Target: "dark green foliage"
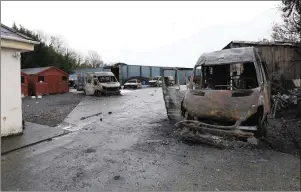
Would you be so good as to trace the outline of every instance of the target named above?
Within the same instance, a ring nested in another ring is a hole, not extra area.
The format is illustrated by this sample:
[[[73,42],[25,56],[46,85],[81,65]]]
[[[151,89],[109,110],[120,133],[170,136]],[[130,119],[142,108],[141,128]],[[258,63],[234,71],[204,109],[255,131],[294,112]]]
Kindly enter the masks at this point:
[[[41,42],[39,43],[41,44],[35,45],[34,51],[30,52],[26,52],[21,54],[21,68],[30,68],[39,67],[54,66],[68,73],[72,71],[73,68],[88,67],[86,68],[93,67],[90,63],[87,56],[85,63],[81,56],[70,49],[62,47],[62,42],[59,38],[51,36],[51,40],[53,40],[49,43],[45,42],[45,41],[39,34],[29,30],[24,27],[20,25],[19,28],[15,23],[12,28],[18,32],[26,36],[35,41]]]

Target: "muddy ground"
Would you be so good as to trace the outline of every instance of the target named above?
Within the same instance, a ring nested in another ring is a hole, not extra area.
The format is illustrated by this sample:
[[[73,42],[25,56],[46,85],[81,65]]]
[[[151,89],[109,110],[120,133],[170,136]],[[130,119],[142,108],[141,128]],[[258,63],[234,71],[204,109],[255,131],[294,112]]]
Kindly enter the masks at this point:
[[[96,191],[103,190],[139,191],[144,190],[161,191],[176,190],[180,191],[211,190],[300,190],[300,159],[294,155],[265,148],[240,147],[220,149],[204,145],[194,145],[184,142],[174,136],[175,127],[167,119],[161,88],[154,88],[127,92],[123,96],[103,97],[85,97],[79,105],[72,111],[71,116],[76,117],[89,112],[93,114],[103,112],[100,116],[91,117],[82,121],[91,121],[86,126],[65,136],[10,153],[1,157],[1,190],[20,191],[51,191],[78,190],[85,191],[92,190]],[[90,110],[84,109],[85,105]]]
[[[84,96],[83,94],[79,94],[75,92],[69,93],[43,96],[41,99],[31,99],[31,97],[27,97],[22,100],[22,104],[23,120],[30,122],[49,126],[54,127],[63,121],[67,116],[77,105],[81,101]]]

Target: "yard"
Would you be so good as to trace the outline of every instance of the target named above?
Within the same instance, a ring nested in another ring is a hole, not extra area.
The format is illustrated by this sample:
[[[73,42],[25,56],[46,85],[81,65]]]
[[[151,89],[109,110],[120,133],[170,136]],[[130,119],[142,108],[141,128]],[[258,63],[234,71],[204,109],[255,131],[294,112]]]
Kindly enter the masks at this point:
[[[69,92],[69,93],[50,95],[44,96],[40,99],[31,99],[31,97],[27,97],[22,100],[22,104],[23,120],[30,122],[49,126],[54,127],[60,124],[67,116],[78,104],[84,97],[83,93]]]
[[[276,141],[278,137],[277,145],[265,143],[256,147],[249,144],[232,145],[223,149],[192,143],[187,143],[174,135],[175,127],[167,119],[161,88],[145,88],[145,89],[123,92],[122,96],[100,97],[86,97],[73,93],[54,96],[46,96],[39,100],[28,100],[24,107],[32,105],[30,117],[37,113],[42,112],[40,123],[51,123],[51,118],[55,120],[54,126],[67,116],[67,112],[74,108],[66,119],[71,124],[84,124],[81,129],[74,129],[73,132],[61,137],[13,152],[2,156],[2,190],[122,190],[185,190],[300,190],[300,160],[295,152],[298,148],[288,137],[286,133],[271,132],[269,139]],[[34,108],[39,105],[47,110]],[[58,112],[63,117],[59,115],[49,116]],[[32,119],[38,121],[38,117]]]

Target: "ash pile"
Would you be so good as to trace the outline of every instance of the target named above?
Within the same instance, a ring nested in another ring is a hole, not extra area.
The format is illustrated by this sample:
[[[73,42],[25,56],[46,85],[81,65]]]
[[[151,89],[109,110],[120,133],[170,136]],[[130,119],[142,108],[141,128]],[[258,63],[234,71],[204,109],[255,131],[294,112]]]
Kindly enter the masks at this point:
[[[274,89],[271,101],[271,115],[269,121],[269,132],[268,136],[265,140],[266,144],[270,147],[278,151],[300,155],[301,145],[301,87],[300,85],[301,79],[295,79],[290,83],[292,84],[291,89],[286,89],[282,87],[277,84],[271,84]]]

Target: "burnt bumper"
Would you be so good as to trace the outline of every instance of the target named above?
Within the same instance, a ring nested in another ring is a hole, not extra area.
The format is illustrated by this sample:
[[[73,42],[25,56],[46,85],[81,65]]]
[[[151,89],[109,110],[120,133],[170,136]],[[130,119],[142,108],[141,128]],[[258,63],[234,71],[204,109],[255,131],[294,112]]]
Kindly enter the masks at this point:
[[[102,91],[102,93],[108,95],[112,95],[116,94],[116,95],[120,94],[120,90],[119,87],[114,87],[112,88],[104,88]]]

